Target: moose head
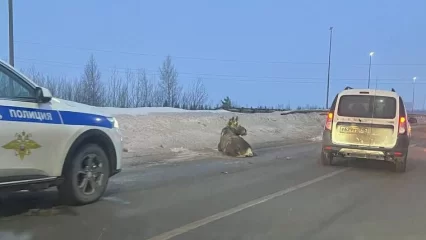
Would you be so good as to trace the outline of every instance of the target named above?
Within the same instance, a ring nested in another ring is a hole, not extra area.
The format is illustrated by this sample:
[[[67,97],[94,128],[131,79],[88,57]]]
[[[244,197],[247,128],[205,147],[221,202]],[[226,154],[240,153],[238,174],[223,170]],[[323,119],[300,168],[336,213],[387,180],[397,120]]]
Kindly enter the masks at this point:
[[[245,128],[239,124],[238,120],[238,116],[234,117],[233,117],[230,119],[229,120],[226,128],[227,128],[231,131],[236,135],[239,136],[243,136],[247,135],[247,131],[246,128]]]

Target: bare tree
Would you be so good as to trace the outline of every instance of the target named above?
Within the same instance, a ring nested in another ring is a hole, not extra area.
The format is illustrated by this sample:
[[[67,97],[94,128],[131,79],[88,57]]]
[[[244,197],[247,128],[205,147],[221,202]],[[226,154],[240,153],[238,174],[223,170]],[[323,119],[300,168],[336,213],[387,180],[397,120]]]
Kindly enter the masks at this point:
[[[152,82],[149,81],[146,75],[146,73],[144,69],[142,69],[138,71],[136,84],[135,85],[133,89],[133,95],[135,100],[134,102],[134,106],[137,107],[147,107],[151,101],[151,105],[152,103],[153,91],[153,86]]]
[[[144,69],[141,69],[136,73],[130,70],[126,71],[125,75],[121,75],[115,68],[112,72],[109,80],[105,86],[101,80],[101,73],[93,55],[91,55],[84,69],[84,71],[80,79],[74,79],[63,77],[54,77],[38,72],[33,65],[28,71],[22,71],[31,79],[39,85],[48,88],[55,97],[96,106],[102,106],[121,107],[125,108],[132,107],[160,107],[164,106],[173,107],[182,107],[194,109],[206,108],[206,103],[208,95],[201,78],[198,78],[182,95],[182,88],[178,81],[178,74],[169,55],[165,60],[159,70],[160,75],[158,81],[154,75],[149,79]]]
[[[131,97],[129,93],[130,92],[129,89],[134,81],[134,77],[132,72],[129,70],[126,71],[125,81],[122,82],[120,87],[118,90],[118,103],[117,107],[126,108],[131,107],[131,103],[132,101]]]
[[[129,95],[129,83],[125,81],[124,80],[119,90],[118,95],[118,104],[116,107],[124,108],[128,108],[130,106]]]
[[[22,72],[33,81],[39,85],[48,88],[51,92],[54,97],[65,99],[69,99],[67,100],[73,99],[74,95],[73,97],[75,87],[73,87],[73,82],[68,80],[66,77],[55,77],[47,76],[39,72],[37,72],[33,65],[29,70],[23,70]]]
[[[76,79],[75,82],[74,86],[73,86],[75,94],[74,95],[73,101],[81,103],[86,103],[87,100],[86,93],[87,95],[84,81],[81,79]]]
[[[33,65],[32,67],[27,70],[23,70],[22,72],[33,81],[39,85],[45,87],[46,87],[46,80],[43,74],[37,71]]]
[[[193,82],[191,87],[186,91],[182,98],[182,103],[186,108],[194,110],[198,109],[203,108],[205,104],[208,99],[208,94],[201,78],[197,78],[197,80]]]
[[[105,105],[104,96],[104,89],[101,80],[101,74],[99,70],[93,54],[92,54],[89,59],[85,67],[83,76],[82,77],[83,90],[84,96],[82,96],[83,100],[83,103],[88,104],[94,106],[101,106]]]
[[[151,106],[154,107],[162,107],[166,101],[167,101],[160,85],[161,84],[157,84],[154,88],[151,102]]]
[[[63,89],[63,93],[60,97],[66,100],[69,100],[74,101],[76,93],[76,87],[74,87],[75,84],[79,84],[79,80],[77,79],[72,80],[68,79],[66,79],[66,83],[64,83]]]
[[[142,105],[141,100],[141,93],[143,90],[140,83],[140,70],[135,74],[132,73],[133,76],[130,85],[130,90],[129,88],[130,93],[129,94],[131,97],[131,107],[135,107],[140,106]]]
[[[122,79],[118,74],[117,70],[114,68],[111,73],[111,75],[107,86],[108,86],[106,101],[107,105],[112,107],[116,107],[120,104],[118,102],[119,96],[118,98],[119,93],[119,89],[121,88],[122,83]]]
[[[160,74],[160,79],[159,86],[164,96],[164,102],[163,106],[168,107],[172,107],[177,106],[175,105],[180,103],[178,101],[182,91],[182,87],[178,84],[178,74],[173,64],[172,65],[171,57],[167,56],[165,60],[159,70]]]
[[[53,96],[61,97],[61,84],[60,79],[56,79],[50,76],[46,76],[45,80],[45,87],[49,89]]]

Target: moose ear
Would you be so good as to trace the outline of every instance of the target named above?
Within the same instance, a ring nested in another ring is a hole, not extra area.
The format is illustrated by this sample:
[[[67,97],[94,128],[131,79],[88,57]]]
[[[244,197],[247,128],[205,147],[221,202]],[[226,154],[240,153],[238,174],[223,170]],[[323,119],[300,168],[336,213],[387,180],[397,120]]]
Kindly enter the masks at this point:
[[[237,115],[235,119],[236,123],[238,123],[238,117]]]
[[[228,124],[228,126],[232,126],[233,122],[233,119],[229,119],[228,122],[227,126]]]

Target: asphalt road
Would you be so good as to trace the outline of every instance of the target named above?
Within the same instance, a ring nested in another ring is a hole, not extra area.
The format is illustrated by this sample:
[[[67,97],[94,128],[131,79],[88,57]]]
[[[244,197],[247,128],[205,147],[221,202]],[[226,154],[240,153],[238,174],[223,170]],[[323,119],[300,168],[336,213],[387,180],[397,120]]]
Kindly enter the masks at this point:
[[[22,192],[4,196],[0,204],[0,239],[120,239],[147,239],[151,240],[170,239],[182,240],[199,239],[340,239],[426,239],[426,190],[426,127],[414,128],[407,172],[402,174],[391,172],[392,165],[381,162],[361,161],[342,161],[339,166],[324,167],[318,164],[319,143],[301,143],[292,145],[259,149],[257,157],[246,159],[231,159],[221,158],[172,163],[128,169],[111,179],[110,186],[104,198],[97,203],[80,207],[57,207],[56,192],[27,193]]]

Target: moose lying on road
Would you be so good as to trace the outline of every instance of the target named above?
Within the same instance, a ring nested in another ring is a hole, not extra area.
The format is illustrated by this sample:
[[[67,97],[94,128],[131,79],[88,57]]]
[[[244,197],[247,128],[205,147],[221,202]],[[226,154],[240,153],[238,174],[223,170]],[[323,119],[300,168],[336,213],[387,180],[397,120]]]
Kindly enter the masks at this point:
[[[246,142],[241,136],[247,135],[247,130],[243,126],[239,125],[238,120],[238,115],[237,117],[229,119],[227,126],[223,128],[221,134],[220,141],[218,145],[218,150],[229,156],[236,157],[250,157],[255,156],[249,143]]]

